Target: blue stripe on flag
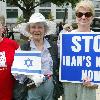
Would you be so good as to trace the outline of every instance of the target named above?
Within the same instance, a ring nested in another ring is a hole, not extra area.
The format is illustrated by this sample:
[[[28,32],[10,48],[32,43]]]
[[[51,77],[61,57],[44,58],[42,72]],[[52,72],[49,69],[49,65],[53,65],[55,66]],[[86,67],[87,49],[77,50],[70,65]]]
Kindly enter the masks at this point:
[[[41,53],[15,53],[15,56],[36,56],[41,57]]]
[[[12,71],[16,71],[29,73],[37,73],[41,74],[41,70],[30,70],[24,69],[12,68],[11,72]]]

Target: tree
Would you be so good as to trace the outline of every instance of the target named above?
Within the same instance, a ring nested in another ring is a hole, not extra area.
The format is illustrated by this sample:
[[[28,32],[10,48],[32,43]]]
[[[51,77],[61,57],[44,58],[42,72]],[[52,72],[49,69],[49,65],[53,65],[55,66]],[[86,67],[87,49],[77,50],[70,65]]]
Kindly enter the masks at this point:
[[[53,17],[54,17],[51,12],[48,16],[48,20],[53,21],[54,20]]]
[[[25,21],[23,17],[23,15],[22,15],[18,17],[17,20],[17,24],[24,23]]]
[[[27,22],[30,16],[31,16],[32,12],[34,9],[36,7],[42,4],[49,2],[51,2],[59,6],[63,5],[65,2],[66,4],[71,3],[73,8],[74,5],[75,7],[76,2],[80,1],[78,0],[7,0],[7,4],[8,3],[11,5],[13,5],[20,8],[23,12],[23,18],[26,19]]]
[[[51,2],[59,6],[63,5],[62,6],[65,4],[68,5],[70,2],[73,8],[76,4],[76,3],[80,1],[81,0],[51,0]]]

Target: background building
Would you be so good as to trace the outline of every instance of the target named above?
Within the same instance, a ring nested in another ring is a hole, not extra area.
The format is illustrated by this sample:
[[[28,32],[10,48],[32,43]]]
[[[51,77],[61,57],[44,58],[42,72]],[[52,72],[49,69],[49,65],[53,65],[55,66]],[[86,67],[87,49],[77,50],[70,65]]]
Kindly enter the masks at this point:
[[[59,7],[52,3],[46,3],[44,4],[43,4],[37,7],[33,10],[33,14],[35,12],[39,12],[43,14],[46,18],[47,20],[48,18],[48,16],[53,16],[51,17],[55,20],[54,21],[58,23],[59,22],[63,21],[63,19],[67,20],[64,22],[71,23],[74,21],[75,17],[74,10],[72,10],[71,5],[67,6]],[[17,22],[17,18],[21,16],[23,14],[22,12],[18,7],[12,6],[8,3],[5,2],[8,0],[0,0],[0,12],[2,16],[3,14],[6,19],[6,24],[9,25],[13,25]],[[92,0],[94,3],[96,13],[95,16],[99,17],[100,15],[100,0]],[[66,18],[64,18],[64,16],[66,13]]]
[[[43,4],[37,7],[33,10],[33,14],[35,12],[39,12],[43,14],[46,18],[47,20],[48,18],[48,16],[51,15],[55,22],[59,22],[64,20],[63,19],[67,20],[65,21],[69,23],[72,21],[72,10],[71,5],[70,5],[66,7],[67,6],[59,7],[52,3],[46,3],[44,4]],[[8,3],[5,2],[8,0],[2,1],[4,0],[0,0],[0,9],[1,15],[4,15],[6,19],[6,24],[9,25],[15,24],[17,22],[17,18],[23,14],[22,12],[18,7],[12,6]],[[66,11],[66,18],[64,18],[65,14]]]

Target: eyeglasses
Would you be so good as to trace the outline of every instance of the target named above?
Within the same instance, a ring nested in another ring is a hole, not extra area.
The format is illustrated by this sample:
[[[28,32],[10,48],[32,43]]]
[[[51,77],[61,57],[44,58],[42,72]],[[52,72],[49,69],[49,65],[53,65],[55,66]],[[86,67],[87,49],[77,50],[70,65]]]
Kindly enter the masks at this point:
[[[81,13],[83,12],[77,12],[76,15],[79,19],[80,18],[84,15],[86,15],[84,16],[88,18],[91,17],[93,14],[91,12]]]

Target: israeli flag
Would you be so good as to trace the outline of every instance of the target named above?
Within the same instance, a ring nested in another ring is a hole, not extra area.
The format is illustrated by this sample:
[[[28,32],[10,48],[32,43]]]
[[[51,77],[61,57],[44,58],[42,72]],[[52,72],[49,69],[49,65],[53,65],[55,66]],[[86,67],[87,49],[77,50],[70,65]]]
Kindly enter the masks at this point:
[[[14,59],[11,70],[11,73],[14,74],[14,73],[28,75],[34,75],[36,73],[37,74],[41,74],[41,52],[39,51],[15,51]]]

